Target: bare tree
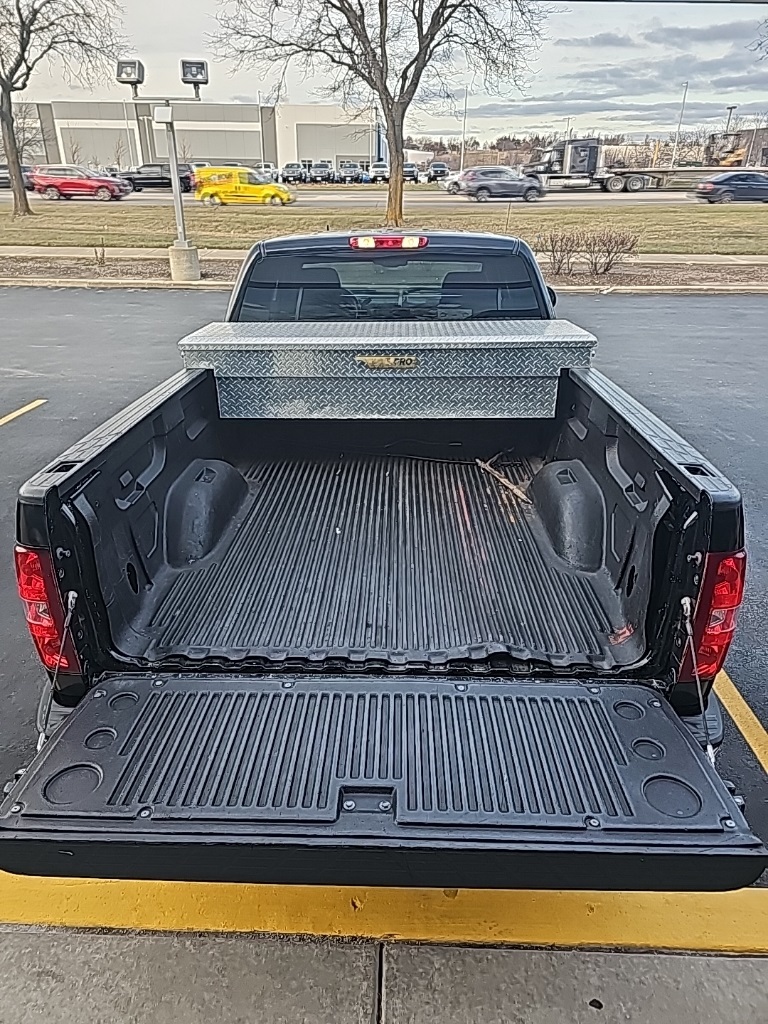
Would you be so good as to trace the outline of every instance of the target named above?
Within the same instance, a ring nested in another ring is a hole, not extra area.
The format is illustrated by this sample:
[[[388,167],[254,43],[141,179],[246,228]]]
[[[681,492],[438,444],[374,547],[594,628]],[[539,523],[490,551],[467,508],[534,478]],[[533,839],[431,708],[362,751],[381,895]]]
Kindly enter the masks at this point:
[[[537,44],[547,7],[536,0],[511,0],[502,4],[489,0],[261,0],[220,0],[216,43],[219,55],[271,79],[277,74],[282,82],[291,65],[308,77],[323,75],[329,83],[323,91],[348,107],[367,105],[373,95],[381,108],[389,150],[390,171],[386,217],[389,226],[403,224],[403,160],[405,116],[412,105],[437,103],[452,99],[457,69],[462,65],[481,69],[486,88],[492,92],[521,84],[527,69],[527,57]]]
[[[180,135],[178,139],[178,156],[180,161],[186,163],[190,161],[193,157],[193,150],[189,140],[185,135]]]
[[[83,161],[83,156],[81,144],[70,132],[68,135],[69,158],[72,164],[81,165]]]
[[[13,105],[13,114],[17,147],[21,163],[29,163],[33,157],[44,152],[47,135],[42,126],[38,116],[35,104],[27,102],[22,102]],[[0,136],[0,153],[5,159],[5,148]]]
[[[31,214],[22,176],[12,100],[13,93],[23,93],[41,62],[48,60],[58,64],[65,76],[87,85],[95,81],[108,62],[117,56],[122,46],[119,30],[120,8],[109,0],[0,0],[0,124],[13,194],[13,215],[18,216]]]
[[[124,166],[127,154],[127,149],[126,140],[121,131],[116,138],[113,153],[113,161],[119,170]]]

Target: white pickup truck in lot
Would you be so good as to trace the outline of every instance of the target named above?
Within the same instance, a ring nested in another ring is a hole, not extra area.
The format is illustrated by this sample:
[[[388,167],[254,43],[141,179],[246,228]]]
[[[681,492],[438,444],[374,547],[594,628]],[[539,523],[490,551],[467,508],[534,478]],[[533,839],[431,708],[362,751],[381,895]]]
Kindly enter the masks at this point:
[[[16,562],[20,598],[47,678],[38,755],[13,785],[0,811],[0,868],[46,875],[405,886],[678,890],[736,888],[756,880],[768,859],[711,756],[723,735],[712,688],[733,636],[745,578],[744,527],[740,493],[700,453],[591,366],[595,338],[554,314],[554,299],[525,243],[496,235],[387,231],[273,239],[256,245],[244,263],[224,323],[209,325],[180,342],[185,367],[45,467],[23,486],[18,500]]]

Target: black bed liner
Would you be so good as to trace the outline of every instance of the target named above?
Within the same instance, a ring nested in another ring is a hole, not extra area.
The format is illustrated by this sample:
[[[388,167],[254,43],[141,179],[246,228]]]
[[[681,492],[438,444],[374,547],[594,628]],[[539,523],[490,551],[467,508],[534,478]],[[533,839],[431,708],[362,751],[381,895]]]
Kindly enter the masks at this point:
[[[168,658],[264,659],[272,663],[302,658],[316,664],[332,659],[406,666],[436,666],[499,655],[561,667],[609,670],[642,656],[642,636],[628,634],[608,572],[579,572],[556,557],[535,506],[521,492],[535,471],[525,459],[498,467],[519,489],[516,493],[472,461],[448,461],[398,457],[353,457],[322,460],[264,460],[240,469],[250,485],[246,502],[213,552],[199,563],[168,572],[147,594],[130,636],[118,640],[119,649],[157,664]]]
[[[338,884],[629,889],[728,889],[751,883],[766,866],[766,854],[713,769],[668,705],[647,686],[488,680],[396,680],[383,689],[377,680],[315,677],[226,678],[153,676],[112,678],[90,693],[43,749],[0,809],[0,868],[30,874]]]

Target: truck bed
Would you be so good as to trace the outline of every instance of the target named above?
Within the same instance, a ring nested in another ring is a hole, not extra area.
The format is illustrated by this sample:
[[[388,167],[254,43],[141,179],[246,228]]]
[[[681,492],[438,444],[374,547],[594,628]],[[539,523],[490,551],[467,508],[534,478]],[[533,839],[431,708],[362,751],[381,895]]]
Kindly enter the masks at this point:
[[[656,677],[661,664],[668,673],[681,572],[691,572],[688,555],[702,545],[702,531],[720,528],[698,513],[705,492],[729,506],[734,489],[701,456],[595,371],[571,371],[561,379],[556,416],[539,419],[348,421],[227,419],[220,416],[213,373],[187,370],[164,384],[69,451],[25,486],[20,505],[20,537],[34,537],[42,511],[53,547],[70,553],[61,585],[88,594],[88,615],[76,612],[88,675],[128,668],[166,670],[443,672],[496,671],[545,676],[558,672]]]
[[[556,556],[538,510],[525,491],[541,461],[498,459],[493,468],[518,488],[514,491],[473,460],[361,455],[297,460],[264,459],[238,467],[249,488],[239,513],[209,555],[192,565],[169,570],[150,592],[134,626],[133,654],[155,661],[181,654],[202,658],[329,659],[439,664],[503,653],[522,660],[610,668],[616,664],[616,633],[623,625],[622,610],[607,571],[579,572]],[[470,448],[467,454],[487,459],[495,453]]]

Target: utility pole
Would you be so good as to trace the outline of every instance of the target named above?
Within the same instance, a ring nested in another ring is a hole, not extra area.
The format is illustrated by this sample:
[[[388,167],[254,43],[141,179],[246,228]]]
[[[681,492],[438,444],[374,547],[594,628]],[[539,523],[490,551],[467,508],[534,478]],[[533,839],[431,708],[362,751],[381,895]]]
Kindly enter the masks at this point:
[[[728,114],[724,134],[728,134],[732,119],[733,113],[737,107],[736,103],[735,105],[730,105],[726,108]]]
[[[571,123],[573,117],[569,116],[565,118],[566,123],[565,136],[566,140],[570,139],[571,129]]]
[[[684,115],[688,89],[690,84],[687,80],[684,84],[684,88],[680,113],[674,141],[671,163],[671,168],[675,167],[677,157],[680,133]]]
[[[463,113],[462,131],[460,153],[460,166],[459,170],[463,172],[465,158],[466,136],[467,117],[468,95],[468,90],[465,86],[465,91]]]

